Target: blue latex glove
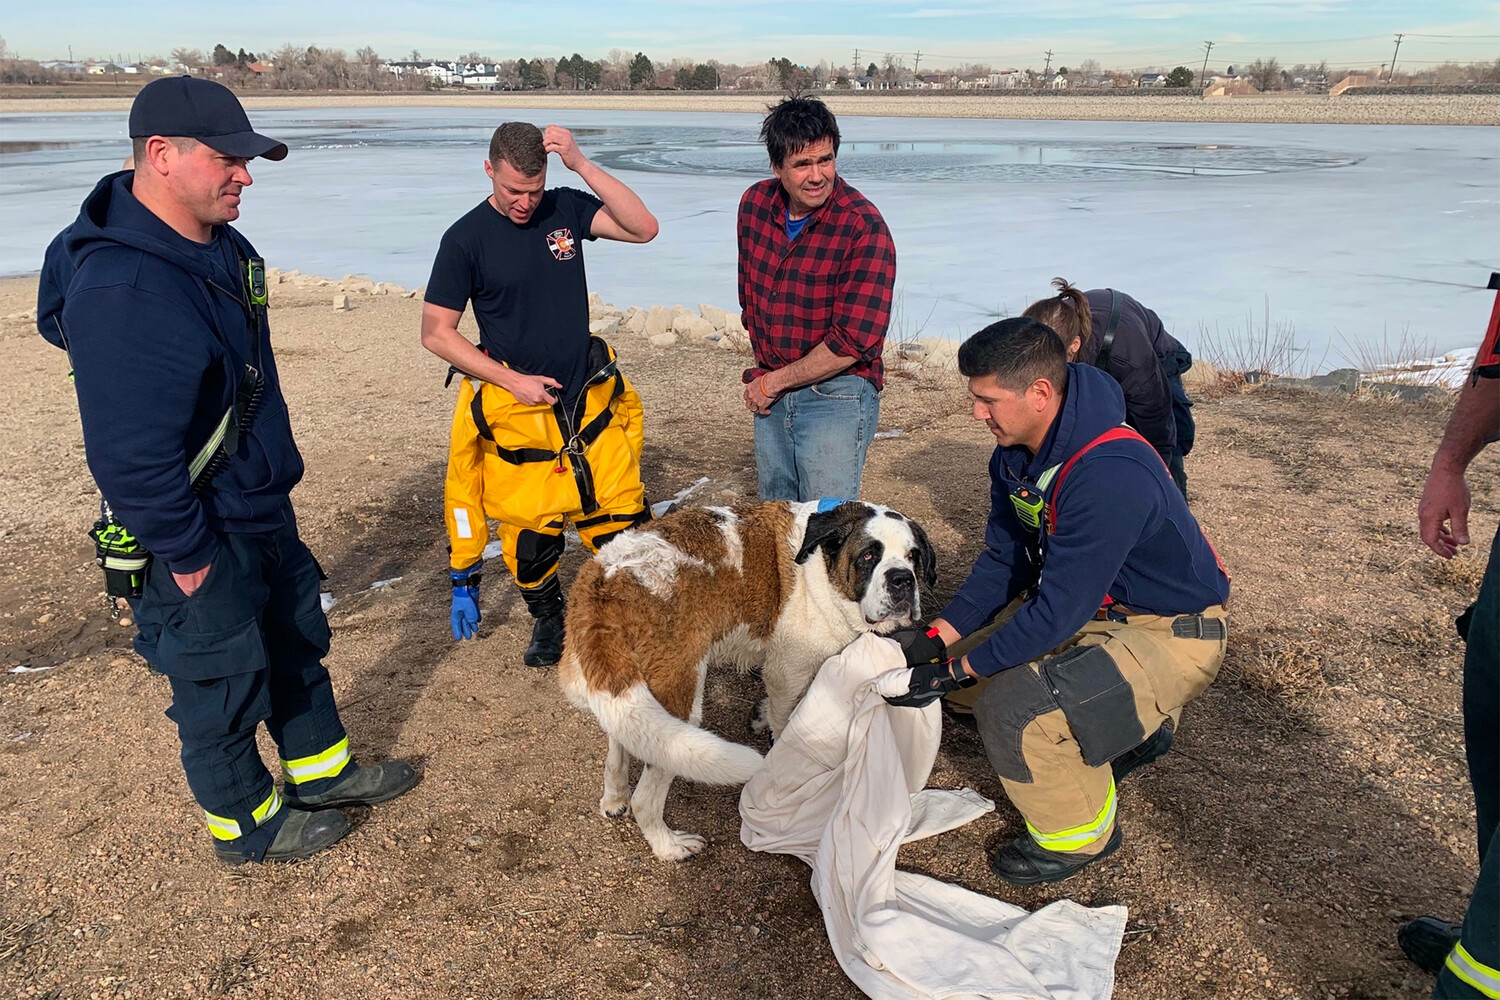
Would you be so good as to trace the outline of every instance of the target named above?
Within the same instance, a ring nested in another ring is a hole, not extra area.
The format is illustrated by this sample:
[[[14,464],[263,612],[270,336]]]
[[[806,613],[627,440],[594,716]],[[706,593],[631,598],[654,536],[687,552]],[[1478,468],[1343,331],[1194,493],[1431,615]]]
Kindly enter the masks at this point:
[[[481,617],[481,613],[478,605],[479,585],[482,575],[482,561],[464,570],[450,570],[453,592],[450,622],[454,638],[460,640],[476,637]]]

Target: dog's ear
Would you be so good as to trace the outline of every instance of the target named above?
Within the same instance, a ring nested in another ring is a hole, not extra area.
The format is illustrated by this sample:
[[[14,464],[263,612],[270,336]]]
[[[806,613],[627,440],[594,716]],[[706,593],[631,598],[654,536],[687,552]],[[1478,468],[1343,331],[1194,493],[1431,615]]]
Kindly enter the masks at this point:
[[[825,512],[815,512],[809,517],[800,548],[795,558],[797,564],[805,563],[816,549],[823,547],[830,556],[836,554],[847,541],[855,526],[869,518],[869,508],[856,501],[847,501]]]
[[[912,530],[917,546],[920,564],[919,570],[924,586],[930,591],[936,586],[937,580],[936,561],[935,552],[925,531],[917,522],[907,519]]]

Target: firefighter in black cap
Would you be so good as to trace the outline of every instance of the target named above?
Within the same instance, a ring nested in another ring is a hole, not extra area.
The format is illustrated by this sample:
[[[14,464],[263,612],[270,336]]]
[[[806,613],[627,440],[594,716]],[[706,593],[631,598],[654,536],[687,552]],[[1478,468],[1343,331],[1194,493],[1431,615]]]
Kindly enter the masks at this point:
[[[169,717],[178,725],[187,783],[202,809],[219,857],[230,863],[307,857],[337,842],[351,827],[337,807],[383,802],[412,788],[418,777],[404,761],[362,766],[355,762],[323,663],[331,633],[320,603],[320,573],[298,532],[289,494],[303,474],[269,340],[263,264],[248,241],[228,224],[238,218],[251,158],[284,159],[287,146],[255,132],[235,95],[217,83],[185,76],[151,82],[136,96],[129,118],[136,170],[105,176],[86,200],[64,243],[75,272],[64,291],[58,329],[73,363],[88,465],[105,499],[109,538],[133,536],[150,555],[138,579],[135,648],[172,684]],[[263,721],[278,748],[286,787],[279,791],[257,752],[256,733]]]

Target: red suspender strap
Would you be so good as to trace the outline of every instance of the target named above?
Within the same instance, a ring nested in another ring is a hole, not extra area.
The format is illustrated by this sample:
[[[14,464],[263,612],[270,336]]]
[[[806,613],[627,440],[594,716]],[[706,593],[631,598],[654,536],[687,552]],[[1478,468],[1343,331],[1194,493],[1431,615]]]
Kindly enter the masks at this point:
[[[1057,509],[1064,481],[1075,464],[1089,451],[1097,446],[1114,440],[1133,439],[1145,444],[1161,462],[1160,456],[1145,438],[1129,426],[1121,425],[1104,432],[1089,442],[1064,463],[1052,485],[1052,497],[1045,507],[1046,529],[1049,534],[1055,531]],[[1200,526],[1200,531],[1214,556],[1218,567],[1227,579],[1231,579],[1229,572],[1211,541]],[[1496,314],[1491,323],[1491,334],[1486,343],[1494,347],[1495,324],[1500,318],[1500,296],[1497,296]],[[1108,607],[1114,601],[1107,593],[1100,607]]]
[[[1488,328],[1479,350],[1474,369],[1475,380],[1479,377],[1500,377],[1500,273],[1491,274],[1489,287],[1498,291],[1489,322]]]

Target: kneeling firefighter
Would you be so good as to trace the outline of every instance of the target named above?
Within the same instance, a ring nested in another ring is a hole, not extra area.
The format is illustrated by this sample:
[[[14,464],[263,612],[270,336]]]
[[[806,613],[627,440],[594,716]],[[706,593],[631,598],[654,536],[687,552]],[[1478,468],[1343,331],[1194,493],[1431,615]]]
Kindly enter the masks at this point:
[[[641,401],[619,369],[612,349],[589,332],[589,307],[582,241],[599,238],[643,244],[656,236],[657,222],[634,192],[581,154],[569,130],[510,121],[494,131],[485,165],[493,193],[444,232],[427,287],[422,318],[422,343],[463,375],[452,426],[444,502],[453,592],[450,622],[455,639],[473,638],[482,618],[477,599],[490,518],[498,522],[503,556],[535,621],[524,661],[529,667],[555,664],[561,656],[565,602],[557,570],[569,521],[591,551],[649,516],[640,475],[643,425]],[[585,181],[595,194],[571,188],[545,189],[549,152]],[[456,327],[470,303],[479,327],[480,346],[473,345]]]
[[[991,764],[1025,822],[1026,832],[990,857],[991,868],[1002,880],[1020,885],[1060,881],[1119,848],[1116,785],[1128,772],[1165,754],[1184,707],[1213,681],[1225,654],[1229,578],[1156,450],[1124,421],[1126,408],[1119,384],[1095,366],[1067,362],[1064,345],[1051,328],[1030,318],[1013,318],[989,326],[961,344],[957,360],[967,381],[975,419],[985,421],[998,443],[989,463],[991,504],[983,548],[965,582],[932,625],[896,630],[912,669],[892,671],[878,685],[891,703],[918,707],[944,696],[968,701]]]

